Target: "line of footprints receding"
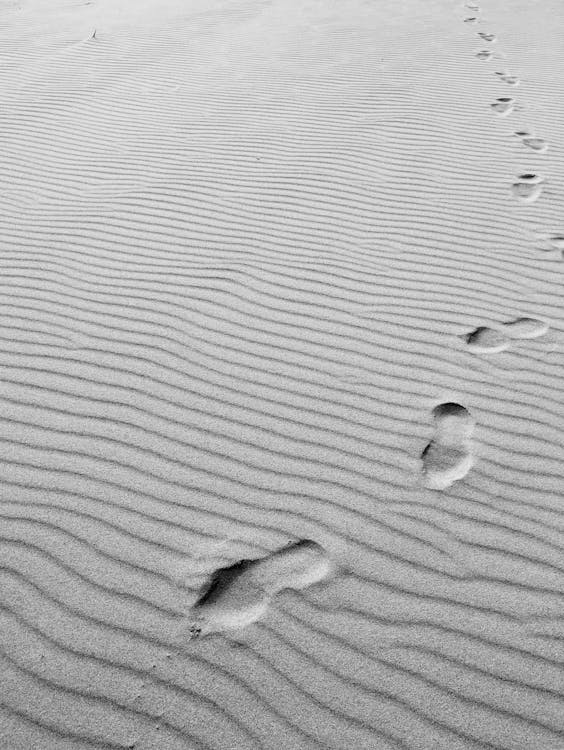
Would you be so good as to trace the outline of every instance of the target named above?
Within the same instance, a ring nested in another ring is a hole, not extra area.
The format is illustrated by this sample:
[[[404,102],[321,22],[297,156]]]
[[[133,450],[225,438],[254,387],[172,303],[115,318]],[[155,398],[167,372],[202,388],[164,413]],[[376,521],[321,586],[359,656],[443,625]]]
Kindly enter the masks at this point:
[[[542,193],[545,180],[539,175],[532,173],[525,173],[517,176],[516,180],[511,187],[511,193],[518,200],[525,203],[531,203],[537,200]],[[541,153],[547,151],[548,145],[544,139],[528,131],[521,130],[514,133],[519,138],[524,146],[534,151]],[[513,97],[500,97],[490,105],[492,110],[498,117],[505,117],[521,109]],[[516,76],[504,71],[495,73],[499,80],[511,86],[519,86],[521,80]],[[494,58],[494,52],[489,49],[482,49],[474,55],[479,59],[486,61]],[[481,31],[476,34],[483,40],[491,44],[497,42],[496,34]],[[480,19],[478,14],[471,17],[464,19],[465,23],[478,23]],[[479,6],[470,2],[465,7],[479,14]]]
[[[225,633],[238,630],[258,621],[266,614],[275,596],[285,589],[300,590],[323,580],[335,571],[335,565],[325,549],[314,541],[305,538],[256,560],[242,560],[228,567],[217,570],[183,621],[179,634],[181,640],[189,640],[216,633]],[[472,439],[476,421],[465,407],[452,401],[436,406],[433,411],[434,429],[432,438],[421,454],[423,485],[434,490],[444,490],[467,475],[474,462]],[[522,317],[495,327],[481,326],[460,336],[468,348],[476,353],[495,353],[508,349],[515,340],[538,338],[548,331],[548,323],[539,320]],[[521,201],[532,202],[541,195],[543,180],[537,175],[528,173],[519,176],[512,187],[512,194]],[[545,152],[548,146],[543,139],[525,130],[514,133],[526,147],[538,152]],[[491,106],[496,115],[504,117],[510,114],[517,108],[513,97],[500,97]],[[519,78],[508,73],[498,72],[497,76],[508,85],[519,86]],[[494,33],[478,32],[478,36],[486,42],[493,43],[497,41]],[[495,54],[490,50],[481,50],[476,55],[477,59],[488,60]],[[552,245],[564,251],[564,236],[552,237]],[[466,7],[478,14],[481,8],[473,3],[467,3]],[[464,19],[467,24],[479,23],[478,15]]]
[[[315,541],[304,539],[255,560],[243,560],[216,571],[185,618],[178,634],[180,643],[213,634],[225,634],[245,628],[265,616],[275,596],[285,589],[300,590],[323,580],[336,571],[336,567],[325,549]],[[476,422],[468,410],[458,403],[450,402],[437,405],[433,410],[434,429],[432,438],[421,453],[423,485],[432,490],[444,490],[465,477],[474,463],[473,436]],[[536,319],[522,317],[505,323],[496,328],[481,326],[461,336],[469,348],[476,352],[498,352],[508,348],[515,340],[537,338],[546,333],[549,327],[547,323]]]

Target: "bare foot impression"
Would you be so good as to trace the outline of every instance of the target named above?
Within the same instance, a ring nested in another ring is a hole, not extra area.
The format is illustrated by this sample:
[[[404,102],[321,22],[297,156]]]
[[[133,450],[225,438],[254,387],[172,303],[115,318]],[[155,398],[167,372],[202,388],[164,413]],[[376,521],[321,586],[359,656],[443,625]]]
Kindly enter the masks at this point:
[[[547,150],[548,146],[547,142],[542,138],[534,136],[524,137],[522,142],[526,146],[531,149],[538,152],[544,152]]]
[[[475,54],[477,59],[484,60],[488,60],[492,58],[494,53],[490,50],[482,50]]]
[[[483,32],[478,32],[478,36],[479,36],[485,41],[489,43],[493,43],[497,42],[497,38],[495,34]]]
[[[554,235],[549,238],[550,245],[557,250],[562,250],[564,253],[564,235]]]
[[[490,105],[496,114],[501,117],[506,116],[512,112],[514,108],[515,104],[515,99],[508,97],[500,97],[495,102]]]
[[[549,328],[549,324],[545,321],[526,317],[520,317],[503,325],[505,331],[514,339],[534,339],[546,334]]]
[[[520,79],[516,76],[503,72],[496,72],[495,74],[504,82],[510,85],[514,86],[518,86],[520,83]]]
[[[512,192],[515,197],[522,202],[531,203],[537,200],[541,194],[544,181],[540,176],[532,173],[527,173],[518,176],[517,181],[512,186]]]
[[[195,638],[213,633],[222,633],[241,629],[257,621],[266,614],[273,597],[283,589],[301,589],[320,581],[330,574],[335,567],[323,547],[311,540],[302,540],[257,560],[243,560],[229,567],[218,569],[206,589],[192,608],[182,628],[181,637]]]
[[[477,353],[494,353],[503,351],[509,348],[512,339],[533,339],[544,335],[550,327],[546,321],[525,317],[521,317],[503,324],[498,329],[486,326],[481,326],[469,333],[460,336],[466,343],[469,349]]]
[[[475,17],[464,18],[464,23],[475,23],[479,20],[477,19],[479,18]]]
[[[484,326],[480,326],[473,331],[460,337],[467,343],[469,349],[477,353],[493,353],[500,352],[508,348],[510,344],[510,340],[502,332],[492,328]]]
[[[435,424],[435,433],[433,438],[424,450],[421,457],[423,465],[424,482],[426,486],[432,489],[442,490],[447,488],[455,482],[466,476],[474,461],[471,438],[474,430],[475,424],[474,420],[466,408],[456,403],[450,402],[441,404],[434,408],[433,413]]]

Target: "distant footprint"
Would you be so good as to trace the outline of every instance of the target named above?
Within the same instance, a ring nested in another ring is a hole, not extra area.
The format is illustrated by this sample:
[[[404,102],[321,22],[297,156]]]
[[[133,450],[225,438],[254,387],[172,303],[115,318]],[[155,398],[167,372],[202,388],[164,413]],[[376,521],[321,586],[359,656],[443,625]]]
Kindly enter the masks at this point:
[[[464,23],[475,23],[479,20],[477,19],[479,18],[475,17],[464,18]]]
[[[274,595],[285,588],[301,589],[320,581],[331,573],[334,567],[332,562],[323,547],[311,540],[302,540],[258,560],[243,560],[227,568],[219,569],[205,591],[193,607],[187,619],[188,627],[182,627],[182,636],[186,635],[191,638],[241,629],[265,616]]]
[[[518,181],[512,185],[512,192],[515,197],[522,202],[531,203],[537,200],[540,196],[542,192],[544,180],[538,175],[531,173],[521,174],[517,179]]]
[[[554,235],[549,238],[549,241],[553,248],[560,250],[564,252],[564,235]]]
[[[527,135],[522,141],[524,145],[533,150],[539,152],[544,152],[548,149],[548,145],[546,141],[542,138],[534,136]]]
[[[421,457],[423,465],[424,482],[426,486],[432,489],[443,490],[464,477],[473,465],[474,458],[471,440],[475,425],[474,420],[466,408],[456,403],[449,402],[437,406],[433,411],[433,415],[435,423],[435,433],[433,438],[424,450]]]
[[[495,102],[490,105],[491,107],[498,116],[502,117],[506,116],[512,112],[515,106],[515,99],[508,97],[500,97]]]
[[[477,35],[483,39],[485,41],[489,43],[493,43],[497,42],[497,38],[495,34],[483,32],[477,32]]]
[[[480,51],[475,55],[477,59],[484,60],[488,60],[492,58],[494,53],[492,51],[488,50],[484,50]]]
[[[480,11],[480,7],[477,5],[473,3],[466,3],[465,7],[469,9],[470,10],[477,12]]]
[[[501,80],[509,85],[516,86],[520,85],[520,79],[516,76],[508,74],[500,73],[496,73],[500,78]]]

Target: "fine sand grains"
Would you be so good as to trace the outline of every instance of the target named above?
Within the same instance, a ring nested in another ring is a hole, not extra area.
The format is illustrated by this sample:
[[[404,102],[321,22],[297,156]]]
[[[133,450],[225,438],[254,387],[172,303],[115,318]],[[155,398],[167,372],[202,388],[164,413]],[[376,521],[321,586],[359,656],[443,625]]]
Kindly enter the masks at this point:
[[[0,3],[0,750],[564,750],[564,505],[563,438],[564,110],[562,105],[564,4],[560,1],[421,0],[20,0]]]

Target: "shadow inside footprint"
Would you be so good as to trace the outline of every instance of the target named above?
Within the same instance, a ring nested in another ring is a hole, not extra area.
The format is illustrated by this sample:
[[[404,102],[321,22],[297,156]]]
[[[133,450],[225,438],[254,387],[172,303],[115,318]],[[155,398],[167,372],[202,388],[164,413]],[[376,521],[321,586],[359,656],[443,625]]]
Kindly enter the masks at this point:
[[[184,621],[180,633],[180,639],[193,639],[213,633],[222,633],[241,629],[257,621],[266,614],[271,601],[278,592],[287,588],[302,589],[323,579],[333,570],[333,563],[322,546],[308,539],[299,541],[256,560],[243,560],[215,572]]]
[[[463,340],[467,343],[469,349],[477,353],[494,353],[503,351],[509,347],[510,341],[503,333],[495,329],[485,326],[480,326],[473,331],[462,336]]]
[[[544,180],[538,175],[531,173],[521,174],[517,179],[518,181],[512,185],[512,192],[515,197],[522,202],[530,203],[536,201],[541,194]]]
[[[539,152],[543,152],[547,150],[548,146],[545,140],[541,138],[533,136],[528,136],[523,138],[523,144],[529,148],[535,151]]]
[[[433,415],[435,422],[435,435],[422,452],[421,459],[423,464],[424,484],[431,489],[443,490],[464,477],[473,465],[474,459],[471,441],[471,437],[475,426],[474,420],[466,408],[454,402],[449,402],[437,406],[433,411]]]
[[[553,248],[564,251],[564,235],[554,235],[548,239]]]
[[[491,107],[498,116],[504,116],[512,112],[515,104],[515,99],[508,97],[499,97],[495,102],[490,105]]]
[[[483,60],[488,60],[492,58],[493,56],[493,52],[489,50],[482,50],[475,54],[476,58]]]
[[[478,32],[478,36],[479,36],[485,41],[489,43],[494,43],[497,41],[497,37],[494,34],[482,32]]]

